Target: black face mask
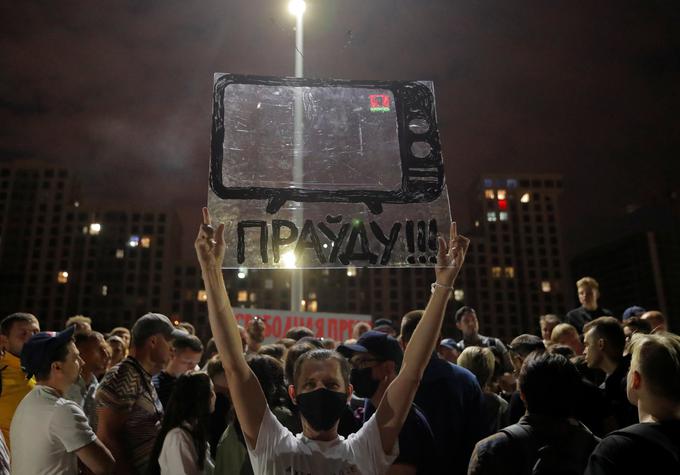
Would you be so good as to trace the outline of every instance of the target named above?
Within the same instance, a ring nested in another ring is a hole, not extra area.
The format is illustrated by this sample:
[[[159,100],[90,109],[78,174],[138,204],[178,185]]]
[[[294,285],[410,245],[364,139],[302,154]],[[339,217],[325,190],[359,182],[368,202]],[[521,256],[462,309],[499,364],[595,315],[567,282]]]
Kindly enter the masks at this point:
[[[325,388],[321,388],[313,391],[297,395],[297,403],[301,414],[314,430],[319,431],[326,431],[331,429],[339,419],[347,404],[347,393],[332,391]]]
[[[371,398],[375,393],[380,383],[381,382],[372,378],[372,367],[360,369],[352,368],[350,375],[350,381],[354,389],[354,393],[361,398]]]

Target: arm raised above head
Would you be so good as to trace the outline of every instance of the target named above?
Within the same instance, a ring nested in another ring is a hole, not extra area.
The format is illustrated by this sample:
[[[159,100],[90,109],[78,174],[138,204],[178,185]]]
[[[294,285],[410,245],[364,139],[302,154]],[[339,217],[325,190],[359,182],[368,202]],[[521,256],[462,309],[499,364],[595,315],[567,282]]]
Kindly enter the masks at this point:
[[[456,222],[451,224],[449,245],[441,236],[438,240],[439,246],[436,269],[436,280],[431,297],[425,309],[423,317],[417,326],[406,348],[400,372],[387,389],[377,409],[376,416],[380,431],[383,450],[389,453],[398,437],[414,398],[419,384],[439,337],[445,310],[453,284],[462,266],[470,240],[457,234]]]
[[[225,252],[224,225],[220,224],[216,230],[212,227],[210,215],[207,208],[203,208],[203,223],[200,227],[195,243],[195,247],[206,289],[209,320],[212,333],[229,385],[231,398],[244,435],[250,446],[255,448],[260,427],[266,408],[266,400],[259,382],[244,358],[240,333],[227,293],[222,272],[221,265]]]

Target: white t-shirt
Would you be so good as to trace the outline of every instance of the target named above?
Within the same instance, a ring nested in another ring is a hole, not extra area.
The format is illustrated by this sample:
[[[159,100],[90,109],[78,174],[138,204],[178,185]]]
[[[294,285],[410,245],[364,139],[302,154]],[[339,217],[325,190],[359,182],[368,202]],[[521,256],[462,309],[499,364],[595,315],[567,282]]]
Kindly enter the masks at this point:
[[[387,455],[383,450],[379,430],[375,416],[371,417],[356,434],[352,434],[346,439],[340,436],[335,440],[326,442],[311,440],[301,434],[295,436],[278,421],[267,407],[263,417],[255,450],[248,445],[248,450],[254,474],[259,475],[379,475],[386,472],[399,453],[398,444],[396,441],[391,454]]]
[[[59,396],[54,389],[42,385],[36,385],[24,398],[18,406],[10,426],[11,464],[12,474],[21,475],[29,474],[36,475],[78,475],[76,451],[96,440],[95,436],[82,409],[74,402]]]
[[[214,468],[214,464],[210,456],[209,450],[206,450],[204,469],[200,470],[197,465],[197,455],[193,440],[187,431],[180,428],[173,428],[166,435],[158,461],[162,475],[209,475],[213,473]]]

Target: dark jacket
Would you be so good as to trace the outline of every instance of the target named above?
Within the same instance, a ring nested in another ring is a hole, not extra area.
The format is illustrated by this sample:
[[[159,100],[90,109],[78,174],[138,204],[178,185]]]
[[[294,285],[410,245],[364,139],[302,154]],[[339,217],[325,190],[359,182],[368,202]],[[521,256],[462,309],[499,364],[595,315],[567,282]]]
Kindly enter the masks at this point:
[[[435,441],[435,455],[438,467],[447,467],[447,473],[454,475],[466,473],[470,455],[476,442],[485,436],[482,418],[482,392],[475,376],[468,370],[452,364],[434,355],[425,370],[424,375],[416,394],[414,402],[423,410],[431,426]]]

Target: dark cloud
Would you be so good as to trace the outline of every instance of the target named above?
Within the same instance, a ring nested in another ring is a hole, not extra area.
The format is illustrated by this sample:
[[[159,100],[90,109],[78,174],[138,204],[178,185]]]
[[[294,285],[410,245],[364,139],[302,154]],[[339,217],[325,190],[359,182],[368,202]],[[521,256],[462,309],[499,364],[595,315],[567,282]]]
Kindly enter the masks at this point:
[[[607,217],[621,214],[628,203],[642,202],[678,186],[680,139],[680,6],[677,2],[617,0],[598,2],[553,2],[417,0],[310,0],[305,23],[305,68],[307,76],[364,79],[434,79],[453,210],[465,219],[473,182],[483,173],[555,172],[564,174],[567,185],[563,202],[564,224],[570,233],[581,236]],[[122,201],[193,209],[206,200],[212,78],[216,71],[289,76],[293,71],[293,21],[286,13],[284,0],[226,1],[222,0],[70,1],[25,1],[0,7],[0,107],[2,159],[39,157],[76,168],[84,181],[84,192],[99,201]]]

